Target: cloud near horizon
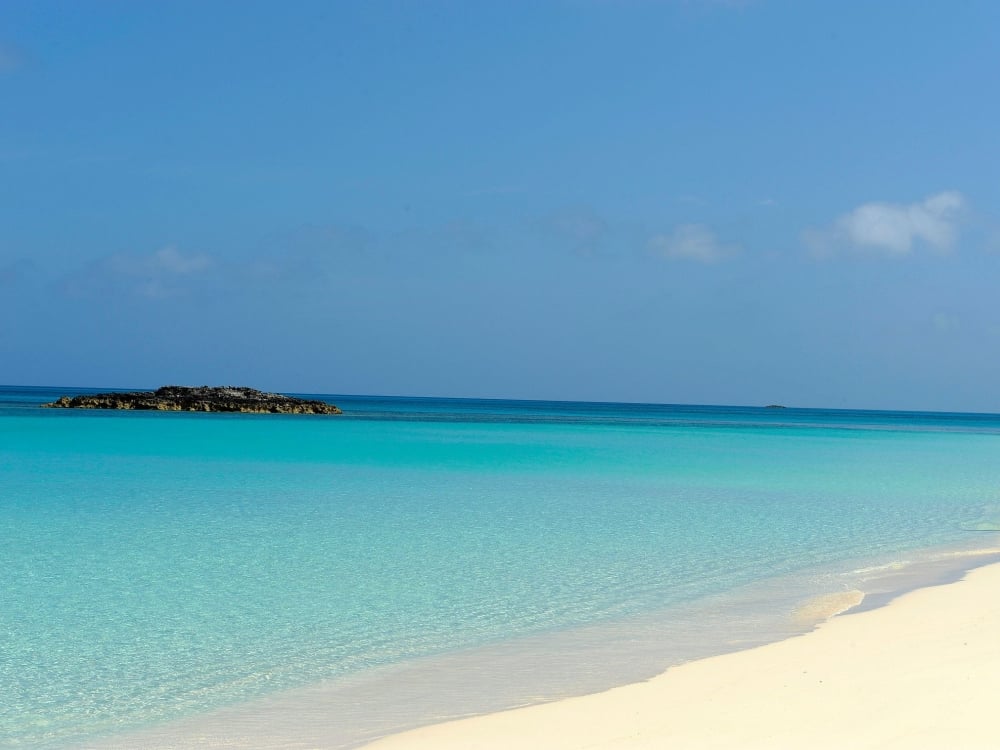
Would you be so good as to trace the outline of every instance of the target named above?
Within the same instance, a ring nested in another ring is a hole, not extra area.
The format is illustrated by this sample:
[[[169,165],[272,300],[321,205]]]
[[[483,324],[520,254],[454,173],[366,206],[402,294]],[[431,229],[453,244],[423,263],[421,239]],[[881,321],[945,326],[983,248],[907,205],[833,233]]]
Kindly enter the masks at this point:
[[[811,229],[803,233],[803,240],[814,256],[827,257],[845,249],[871,252],[892,257],[901,257],[911,254],[919,244],[938,252],[948,252],[953,248],[959,234],[959,224],[966,205],[964,197],[958,191],[944,191],[928,197],[922,201],[906,204],[875,202],[865,203],[838,218],[832,225],[824,229]]]
[[[11,72],[21,67],[24,63],[24,55],[16,48],[6,44],[0,43],[0,74]]]
[[[0,264],[0,288],[13,286],[21,282],[36,270],[37,266],[35,262],[27,258],[17,258],[6,263]]]
[[[611,228],[606,220],[591,208],[586,206],[573,206],[530,220],[532,228],[540,231],[575,253],[582,255],[594,255],[605,246]]]
[[[65,282],[65,289],[73,294],[86,294],[112,287],[123,287],[131,292],[150,299],[157,299],[177,295],[182,289],[180,281],[203,273],[213,267],[213,261],[209,256],[201,254],[185,255],[172,245],[168,245],[150,254],[143,255],[123,253],[112,255],[98,261]]]
[[[675,227],[671,233],[657,235],[650,239],[648,245],[650,251],[659,256],[674,260],[687,260],[705,263],[715,263],[731,257],[739,253],[741,249],[735,245],[728,245],[720,242],[710,228],[702,224],[684,224]]]

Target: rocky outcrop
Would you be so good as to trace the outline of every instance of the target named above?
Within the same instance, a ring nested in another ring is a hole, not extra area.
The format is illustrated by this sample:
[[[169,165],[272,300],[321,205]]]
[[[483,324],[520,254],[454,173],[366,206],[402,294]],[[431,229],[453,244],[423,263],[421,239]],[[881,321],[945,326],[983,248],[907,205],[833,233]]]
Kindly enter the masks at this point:
[[[203,386],[199,387],[165,386],[153,391],[106,393],[71,397],[65,396],[44,406],[52,408],[110,409],[129,410],[221,412],[296,414],[342,414],[337,406],[316,400],[305,400],[280,394],[264,392],[250,388],[229,386],[215,387]]]

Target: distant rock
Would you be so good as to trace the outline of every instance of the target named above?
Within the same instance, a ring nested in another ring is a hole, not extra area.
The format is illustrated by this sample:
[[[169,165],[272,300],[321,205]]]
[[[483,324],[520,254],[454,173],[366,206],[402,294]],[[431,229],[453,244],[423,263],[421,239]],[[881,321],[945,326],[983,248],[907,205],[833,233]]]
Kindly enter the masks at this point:
[[[770,404],[765,407],[765,408],[772,409],[783,409],[788,408],[783,405],[777,404]]]
[[[264,392],[250,388],[229,386],[215,387],[203,386],[199,387],[165,386],[153,391],[106,393],[71,397],[65,396],[43,406],[53,408],[106,409],[131,410],[299,414],[342,414],[337,406],[316,400],[305,400],[280,394]]]

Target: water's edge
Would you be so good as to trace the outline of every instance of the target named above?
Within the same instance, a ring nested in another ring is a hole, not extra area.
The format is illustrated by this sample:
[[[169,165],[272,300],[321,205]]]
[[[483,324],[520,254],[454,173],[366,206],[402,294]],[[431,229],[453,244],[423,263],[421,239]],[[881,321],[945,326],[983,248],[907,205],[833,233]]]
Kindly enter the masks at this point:
[[[861,603],[833,616],[846,616],[886,606],[898,597],[918,589],[955,583],[975,568],[1000,563],[1000,534],[977,534],[958,546],[913,550],[902,559],[860,560],[757,583],[686,605],[627,619],[520,638],[376,668],[348,677],[283,692],[138,731],[131,731],[80,745],[81,750],[113,750],[216,746],[247,748],[323,748],[351,750],[388,736],[424,726],[595,693],[649,679],[683,663],[753,648],[808,633],[828,617],[802,621],[795,614],[815,596],[858,589],[865,595]]]

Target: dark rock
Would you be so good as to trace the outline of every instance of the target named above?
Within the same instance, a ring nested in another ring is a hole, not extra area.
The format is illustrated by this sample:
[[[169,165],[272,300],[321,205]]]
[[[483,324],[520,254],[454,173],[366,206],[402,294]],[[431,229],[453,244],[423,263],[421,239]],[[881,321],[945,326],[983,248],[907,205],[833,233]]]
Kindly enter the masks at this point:
[[[44,406],[51,408],[116,409],[125,410],[184,411],[298,414],[342,414],[341,410],[336,406],[317,400],[306,400],[275,393],[268,393],[246,387],[223,386],[219,387],[203,386],[199,387],[165,386],[154,391],[107,393],[69,397],[65,396]]]

